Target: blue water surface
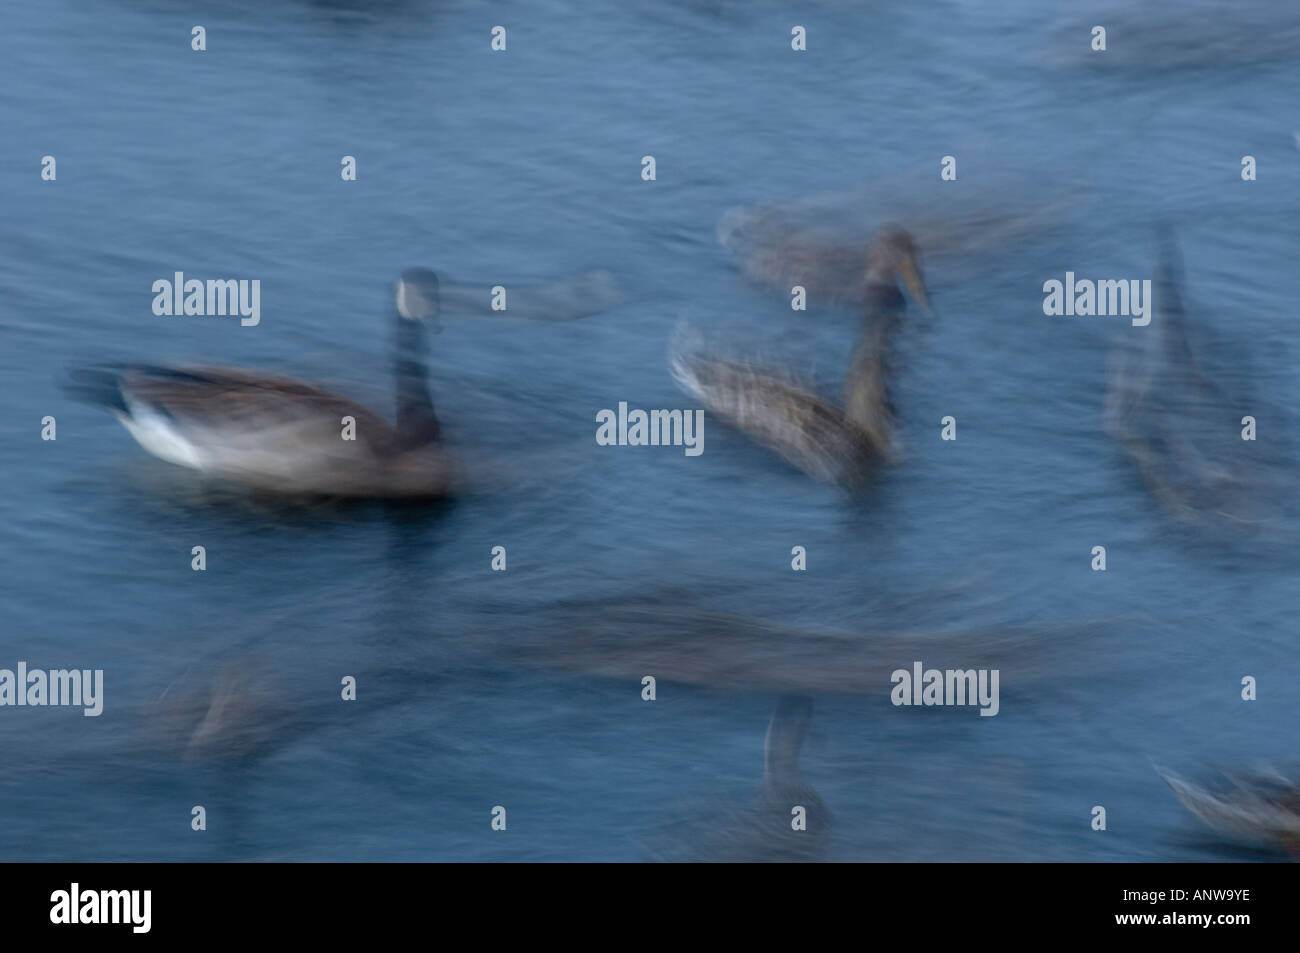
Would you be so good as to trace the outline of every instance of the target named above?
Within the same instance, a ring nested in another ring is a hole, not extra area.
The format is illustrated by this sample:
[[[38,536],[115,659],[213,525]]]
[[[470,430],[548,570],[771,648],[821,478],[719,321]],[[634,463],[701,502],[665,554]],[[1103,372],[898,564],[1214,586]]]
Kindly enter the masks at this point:
[[[1300,703],[1293,526],[1244,540],[1182,525],[1160,509],[1101,423],[1108,347],[1135,330],[1122,318],[1046,318],[1041,283],[1056,276],[1150,277],[1156,224],[1174,226],[1199,314],[1251,356],[1250,383],[1275,406],[1295,412],[1300,229],[1300,50],[1294,4],[1113,5],[1034,2],[663,2],[167,2],[3,4],[0,40],[0,666],[103,668],[106,708],[98,719],[67,709],[0,708],[0,857],[23,860],[629,860],[693,855],[691,829],[725,825],[762,787],[764,730],[780,696],[793,690],[814,696],[815,713],[800,768],[835,815],[824,853],[833,860],[1209,860],[1276,855],[1226,847],[1197,824],[1152,767],[1287,760]],[[684,323],[835,383],[858,332],[855,315],[814,305],[806,313],[744,279],[714,233],[729,208],[838,190],[915,207],[1052,209],[1027,242],[970,234],[970,255],[929,269],[936,318],[909,339],[895,386],[905,456],[863,500],[820,485],[707,418],[705,452],[595,445],[598,409],[690,407],[668,372],[669,341]],[[434,508],[290,506],[210,495],[190,473],[148,457],[110,417],[60,391],[65,368],[86,361],[202,362],[278,371],[327,384],[390,412],[388,287],[405,266],[424,265],[466,282],[538,284],[599,267],[616,273],[623,303],[602,314],[566,323],[446,316],[431,359],[435,399],[450,441],[477,462],[477,490]],[[1029,626],[1042,635],[1004,675],[1000,713],[893,707],[879,678],[827,689],[799,634],[823,628],[860,635],[848,681],[880,632],[994,633]],[[153,315],[151,283],[174,273],[261,279],[262,323]],[[247,724],[216,757],[188,740],[227,690]],[[646,703],[634,655],[642,638],[686,660]],[[763,619],[787,635],[717,642],[700,619]],[[605,625],[630,646],[613,661],[584,635]],[[651,632],[608,609],[630,603],[665,621]],[[1107,55],[1088,49],[1093,24],[1112,24]],[[959,440],[939,440],[940,418],[957,416]],[[957,156],[958,180],[940,181],[941,156]],[[359,679],[356,702],[339,700],[343,675]],[[808,51],[790,50],[792,26],[807,27]],[[1240,700],[1244,675],[1259,679],[1258,701]],[[208,831],[191,831],[192,806],[207,807]],[[808,572],[790,570],[794,545],[807,547]],[[357,157],[357,181],[340,179],[341,156]],[[1093,546],[1108,548],[1107,572],[1090,570]],[[489,49],[496,24],[508,28],[507,52]],[[1106,806],[1108,831],[1090,829],[1093,805]],[[41,181],[43,155],[57,157],[57,181]],[[1256,157],[1258,180],[1241,180],[1241,156]],[[192,546],[206,547],[207,571],[190,570]],[[193,25],[206,27],[207,51],[190,50]],[[507,807],[508,830],[490,829],[493,806]],[[496,545],[508,549],[507,572],[489,569]],[[57,418],[57,441],[39,439],[44,416]],[[642,181],[642,156],[656,157],[657,181]]]

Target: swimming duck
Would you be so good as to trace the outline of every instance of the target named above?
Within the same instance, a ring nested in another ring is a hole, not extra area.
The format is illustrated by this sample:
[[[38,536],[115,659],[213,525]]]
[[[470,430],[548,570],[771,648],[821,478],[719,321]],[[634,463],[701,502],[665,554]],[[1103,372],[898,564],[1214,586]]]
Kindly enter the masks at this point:
[[[284,377],[218,367],[176,368],[146,365],[83,368],[73,372],[69,388],[76,396],[107,405],[141,446],[158,458],[243,486],[287,495],[386,498],[431,498],[448,493],[452,474],[428,386],[425,359],[428,329],[439,313],[439,283],[434,272],[417,267],[404,272],[395,285],[396,335],[395,361],[396,417],[393,423],[352,400],[316,386]],[[346,417],[354,420],[354,439],[344,439]]]
[[[1300,858],[1300,775],[1288,776],[1276,770],[1254,775],[1240,775],[1222,772],[1234,790],[1214,792],[1156,768],[1158,772],[1186,808],[1211,828],[1235,838],[1258,843],[1272,843],[1285,849],[1294,857]]]
[[[720,417],[817,479],[848,487],[860,485],[877,464],[897,455],[893,434],[894,410],[887,387],[890,341],[904,314],[905,301],[896,281],[901,276],[918,305],[930,310],[915,245],[909,233],[897,226],[886,226],[868,244],[864,267],[859,253],[863,290],[862,336],[854,350],[845,380],[845,402],[843,408],[813,393],[787,375],[745,362],[693,354],[677,348],[672,359],[672,373],[681,387]]]
[[[1105,428],[1126,450],[1153,496],[1175,517],[1190,523],[1216,522],[1226,528],[1249,529],[1264,525],[1275,515],[1269,495],[1282,477],[1282,414],[1266,410],[1257,397],[1249,393],[1249,374],[1243,354],[1228,357],[1234,346],[1232,341],[1216,341],[1214,347],[1193,348],[1192,331],[1205,335],[1210,329],[1194,327],[1185,307],[1182,261],[1170,230],[1160,230],[1150,326],[1124,330],[1121,340],[1111,349],[1105,413]],[[1245,415],[1255,416],[1270,429],[1267,440],[1243,440],[1241,432]]]

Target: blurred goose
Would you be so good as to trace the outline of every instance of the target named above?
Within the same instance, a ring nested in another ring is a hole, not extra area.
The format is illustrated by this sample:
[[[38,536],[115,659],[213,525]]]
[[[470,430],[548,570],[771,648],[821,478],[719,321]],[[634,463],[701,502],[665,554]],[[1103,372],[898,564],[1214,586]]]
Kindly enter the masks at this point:
[[[831,815],[823,800],[799,772],[798,763],[801,750],[809,732],[813,708],[812,700],[806,696],[790,695],[781,699],[770,721],[764,745],[764,782],[758,810],[759,820],[773,841],[777,859],[813,859],[824,853]],[[792,820],[796,806],[803,809],[806,826],[804,830],[794,830]]]
[[[640,839],[653,859],[668,861],[753,862],[811,862],[825,858],[833,816],[819,795],[799,773],[798,760],[809,730],[814,705],[808,696],[788,695],[781,698],[771,718],[765,739],[763,783],[757,798],[739,802],[714,796],[693,799],[675,811],[671,826],[651,832]],[[796,828],[796,817],[804,823]]]
[[[284,377],[217,367],[174,368],[145,365],[84,368],[73,372],[70,390],[77,396],[107,405],[141,446],[158,458],[252,488],[285,494],[383,498],[438,497],[449,491],[451,472],[428,387],[425,359],[428,325],[436,321],[439,310],[439,281],[431,270],[416,268],[404,272],[395,285],[396,333],[395,364],[396,416],[393,423],[350,399],[321,388]],[[355,419],[355,439],[344,439],[344,416]]]
[[[750,809],[730,811],[716,836],[703,838],[697,846],[697,859],[724,862],[811,862],[823,859],[827,851],[832,814],[816,791],[801,775],[798,768],[800,753],[810,729],[813,707],[811,698],[799,695],[788,695],[781,698],[770,720],[764,743],[764,772],[762,790]],[[796,817],[803,822],[796,828]]]
[[[982,185],[979,190],[916,190],[915,181],[874,179],[865,186],[821,192],[777,201],[738,206],[727,211],[716,226],[717,238],[747,280],[788,297],[794,285],[804,288],[808,301],[843,308],[861,308],[867,291],[863,263],[863,247],[872,230],[863,232],[863,223],[902,223],[925,254],[926,259],[949,283],[982,277],[995,268],[1003,275],[1022,266],[1023,256],[1008,253],[1044,238],[1060,228],[1088,200],[1088,190],[1057,180],[1050,191],[1026,185],[1022,176]]]
[[[559,601],[544,611],[547,637],[520,641],[503,648],[504,654],[526,666],[622,680],[652,671],[662,680],[714,690],[721,688],[810,695],[833,694],[889,696],[900,658],[924,658],[928,667],[999,669],[1003,683],[1030,684],[1050,680],[1061,670],[1099,672],[1107,668],[1118,633],[1146,632],[1150,620],[1134,615],[1010,622],[1014,606],[982,626],[931,610],[975,589],[970,581],[929,589],[899,602],[890,597],[862,603],[860,614],[874,623],[841,627],[795,626],[760,617],[720,611],[700,604],[700,593],[677,587],[648,590],[634,598],[620,596]],[[924,624],[897,626],[884,619],[925,616]]]
[[[672,360],[672,373],[681,387],[716,414],[818,480],[850,487],[860,485],[877,464],[895,456],[893,406],[887,387],[890,341],[901,321],[906,305],[896,279],[901,276],[916,302],[928,312],[927,295],[914,242],[905,229],[887,225],[868,245],[863,272],[862,336],[854,350],[845,379],[845,402],[843,407],[814,394],[787,375],[741,361],[714,358],[677,349]]]
[[[1193,348],[1192,330],[1204,338],[1211,329],[1195,326],[1185,308],[1183,264],[1170,230],[1161,229],[1149,327],[1126,328],[1110,353],[1105,429],[1122,444],[1152,495],[1174,516],[1188,522],[1214,521],[1225,527],[1252,529],[1268,523],[1276,514],[1268,494],[1285,480],[1281,413],[1266,408],[1252,391],[1245,355],[1234,353],[1233,341],[1214,341],[1212,347]],[[1258,416],[1261,426],[1268,426],[1268,437],[1250,442],[1241,438],[1243,415]]]
[[[1237,839],[1260,843],[1270,843],[1280,846],[1296,857],[1300,857],[1300,777],[1293,775],[1289,777],[1277,771],[1254,775],[1238,775],[1222,772],[1234,790],[1214,792],[1156,768],[1158,772],[1188,810],[1213,829]]]

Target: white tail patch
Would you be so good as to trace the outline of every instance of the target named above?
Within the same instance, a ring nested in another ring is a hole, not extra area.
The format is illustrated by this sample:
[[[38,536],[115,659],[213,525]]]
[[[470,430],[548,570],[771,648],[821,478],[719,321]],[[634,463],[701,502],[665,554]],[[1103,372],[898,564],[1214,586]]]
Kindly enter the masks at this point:
[[[119,420],[141,447],[153,455],[168,462],[195,469],[203,469],[203,456],[196,446],[184,435],[172,419],[143,404],[127,398],[129,414],[116,414]]]
[[[698,330],[683,320],[677,324],[672,335],[670,345],[670,371],[677,384],[688,394],[707,403],[708,395],[700,380],[696,369],[699,350],[703,344],[703,337]]]

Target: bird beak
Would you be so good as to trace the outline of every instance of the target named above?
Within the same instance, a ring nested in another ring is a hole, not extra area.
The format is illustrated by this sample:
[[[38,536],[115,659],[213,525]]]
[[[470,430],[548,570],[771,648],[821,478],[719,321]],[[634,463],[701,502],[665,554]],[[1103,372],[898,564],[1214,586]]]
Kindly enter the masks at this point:
[[[910,256],[901,265],[900,272],[913,299],[927,316],[933,317],[933,311],[929,303],[927,290],[921,270],[915,258]]]

